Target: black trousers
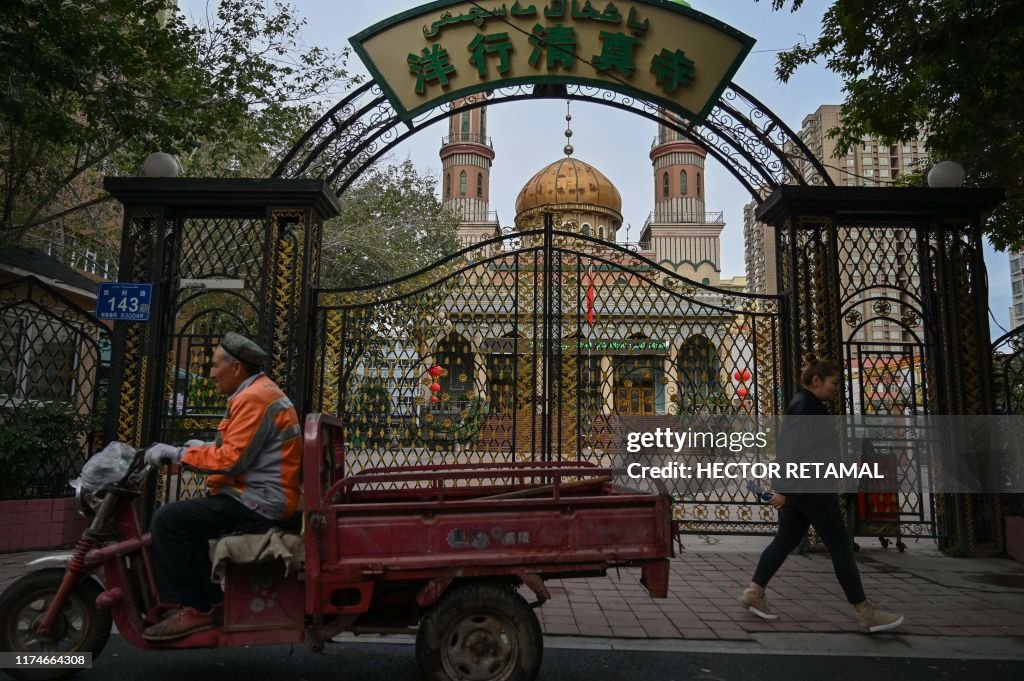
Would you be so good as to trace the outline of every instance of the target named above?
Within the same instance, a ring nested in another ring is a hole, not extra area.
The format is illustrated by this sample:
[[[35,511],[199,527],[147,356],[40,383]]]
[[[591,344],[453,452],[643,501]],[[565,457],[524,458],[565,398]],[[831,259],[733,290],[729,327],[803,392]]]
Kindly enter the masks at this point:
[[[786,559],[789,553],[799,545],[809,526],[813,526],[830,553],[835,573],[849,603],[857,604],[866,600],[858,569],[854,560],[851,543],[842,518],[838,494],[800,494],[786,497],[786,502],[779,511],[779,528],[773,540],[763,552],[751,581],[765,587]]]
[[[218,585],[211,582],[210,577],[212,566],[209,554],[209,541],[222,536],[242,532],[265,532],[276,524],[227,495],[221,494],[190,500],[175,502],[161,506],[155,514],[151,525],[152,551],[155,560],[156,578],[161,602],[193,607],[202,612],[223,601],[223,593]]]

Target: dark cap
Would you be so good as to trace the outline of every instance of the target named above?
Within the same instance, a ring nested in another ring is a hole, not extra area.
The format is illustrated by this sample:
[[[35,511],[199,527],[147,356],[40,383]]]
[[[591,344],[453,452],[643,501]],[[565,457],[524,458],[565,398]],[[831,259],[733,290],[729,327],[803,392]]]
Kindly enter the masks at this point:
[[[268,354],[258,345],[253,341],[239,334],[233,332],[229,332],[221,339],[221,344],[227,352],[237,359],[244,362],[255,365],[262,366],[268,358]]]

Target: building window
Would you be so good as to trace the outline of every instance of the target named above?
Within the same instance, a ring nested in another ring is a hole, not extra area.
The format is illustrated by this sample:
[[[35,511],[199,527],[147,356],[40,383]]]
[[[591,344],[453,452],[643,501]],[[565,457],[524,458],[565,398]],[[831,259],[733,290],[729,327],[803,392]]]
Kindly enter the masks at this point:
[[[879,157],[878,162],[879,166],[887,166],[889,163],[889,159],[886,157]]]
[[[874,170],[872,169],[865,169],[864,172],[865,176],[869,177],[874,175]]]
[[[461,171],[460,178],[459,193],[464,196],[466,194],[467,186],[467,175],[466,171]]]
[[[450,198],[452,189],[451,188],[451,174],[450,172],[446,174],[445,187],[445,194],[446,198]]]
[[[461,128],[461,134],[462,136],[461,141],[467,141],[469,137],[471,120],[471,112],[467,111],[467,112],[462,113]]]
[[[668,197],[670,193],[670,185],[669,176],[667,172],[663,173],[662,189],[663,193],[663,197]]]
[[[683,195],[687,194],[688,189],[687,174],[685,170],[681,170],[680,173],[680,194]]]
[[[582,231],[583,235],[588,236],[592,236],[592,228],[590,224],[584,223],[582,226]]]
[[[1019,318],[1024,317],[1024,303],[1015,303],[1014,308],[1015,316]]]
[[[1014,296],[1020,295],[1024,295],[1024,282],[1020,281],[1014,281],[1012,284],[1012,288]]]
[[[863,151],[869,153],[871,152],[871,146],[868,142],[863,145]]]
[[[870,165],[874,163],[874,158],[872,157],[865,157],[862,162],[866,165]]]
[[[605,230],[603,225],[598,227],[598,236],[601,240],[605,238]]]
[[[480,128],[481,142],[486,143],[487,123],[487,108],[483,106],[480,110]]]
[[[855,160],[852,158],[848,158],[847,161],[846,166],[851,167],[855,165]]]
[[[696,175],[696,192],[698,197],[702,195],[701,178],[701,174],[698,172]]]
[[[483,182],[483,178],[482,173],[478,173],[476,180],[476,192],[478,197],[483,197],[484,193],[483,188],[484,187]]]

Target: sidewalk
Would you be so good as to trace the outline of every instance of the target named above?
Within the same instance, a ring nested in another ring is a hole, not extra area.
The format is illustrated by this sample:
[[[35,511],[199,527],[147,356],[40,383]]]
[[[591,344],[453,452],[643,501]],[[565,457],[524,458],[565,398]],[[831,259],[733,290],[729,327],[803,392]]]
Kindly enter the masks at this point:
[[[781,617],[769,623],[744,610],[735,600],[748,583],[767,537],[687,537],[684,550],[673,560],[668,599],[651,599],[638,582],[638,571],[612,572],[606,580],[568,580],[548,583],[554,598],[539,611],[546,634],[627,638],[671,638],[738,641],[753,640],[760,633],[854,633],[858,630],[826,554],[791,555],[768,588],[769,603]],[[856,554],[868,597],[884,608],[905,614],[906,622],[897,633],[910,635],[974,637],[1024,637],[1024,566],[1008,559],[947,558],[929,542],[910,543],[906,553],[869,547],[871,540],[860,540],[862,550]]]
[[[856,554],[868,596],[882,607],[905,614],[906,624],[894,633],[870,637],[859,634],[849,607],[834,576],[828,554],[791,555],[769,587],[769,601],[781,618],[772,622],[763,621],[736,604],[736,597],[748,582],[767,537],[685,537],[685,549],[672,562],[668,599],[652,599],[639,583],[639,570],[612,571],[607,578],[558,580],[547,582],[553,599],[536,611],[548,636],[612,639],[654,639],[661,641],[691,641],[709,645],[727,642],[785,646],[792,651],[826,651],[842,641],[847,648],[863,639],[896,638],[908,653],[917,640],[933,651],[962,646],[996,655],[1024,659],[1024,565],[1004,558],[946,558],[930,541],[910,542],[906,553],[882,549],[870,540],[860,540],[862,550]],[[24,562],[52,552],[35,552],[0,555],[0,590],[27,570]],[[873,645],[864,654],[879,654]]]

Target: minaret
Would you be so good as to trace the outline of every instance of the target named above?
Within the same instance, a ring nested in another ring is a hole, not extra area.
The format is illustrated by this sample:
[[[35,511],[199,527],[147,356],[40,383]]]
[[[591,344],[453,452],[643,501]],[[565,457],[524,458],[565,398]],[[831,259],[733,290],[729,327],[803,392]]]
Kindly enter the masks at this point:
[[[487,107],[483,106],[455,114],[449,120],[449,135],[443,140],[440,155],[442,166],[442,203],[460,215],[462,219],[459,229],[459,238],[463,245],[471,245],[501,233],[496,213],[489,210],[489,178],[491,165],[495,156],[490,140],[487,136]],[[453,107],[458,108],[466,100],[455,100]]]
[[[655,253],[655,260],[671,267],[684,276],[714,285],[720,280],[720,235],[724,225],[722,213],[708,214],[705,209],[704,165],[707,153],[701,146],[690,141],[664,123],[659,123],[657,136],[650,152],[653,168],[655,208],[643,227],[640,242]],[[660,117],[667,122],[674,115],[663,110]],[[686,125],[686,121],[680,121],[680,126]]]

